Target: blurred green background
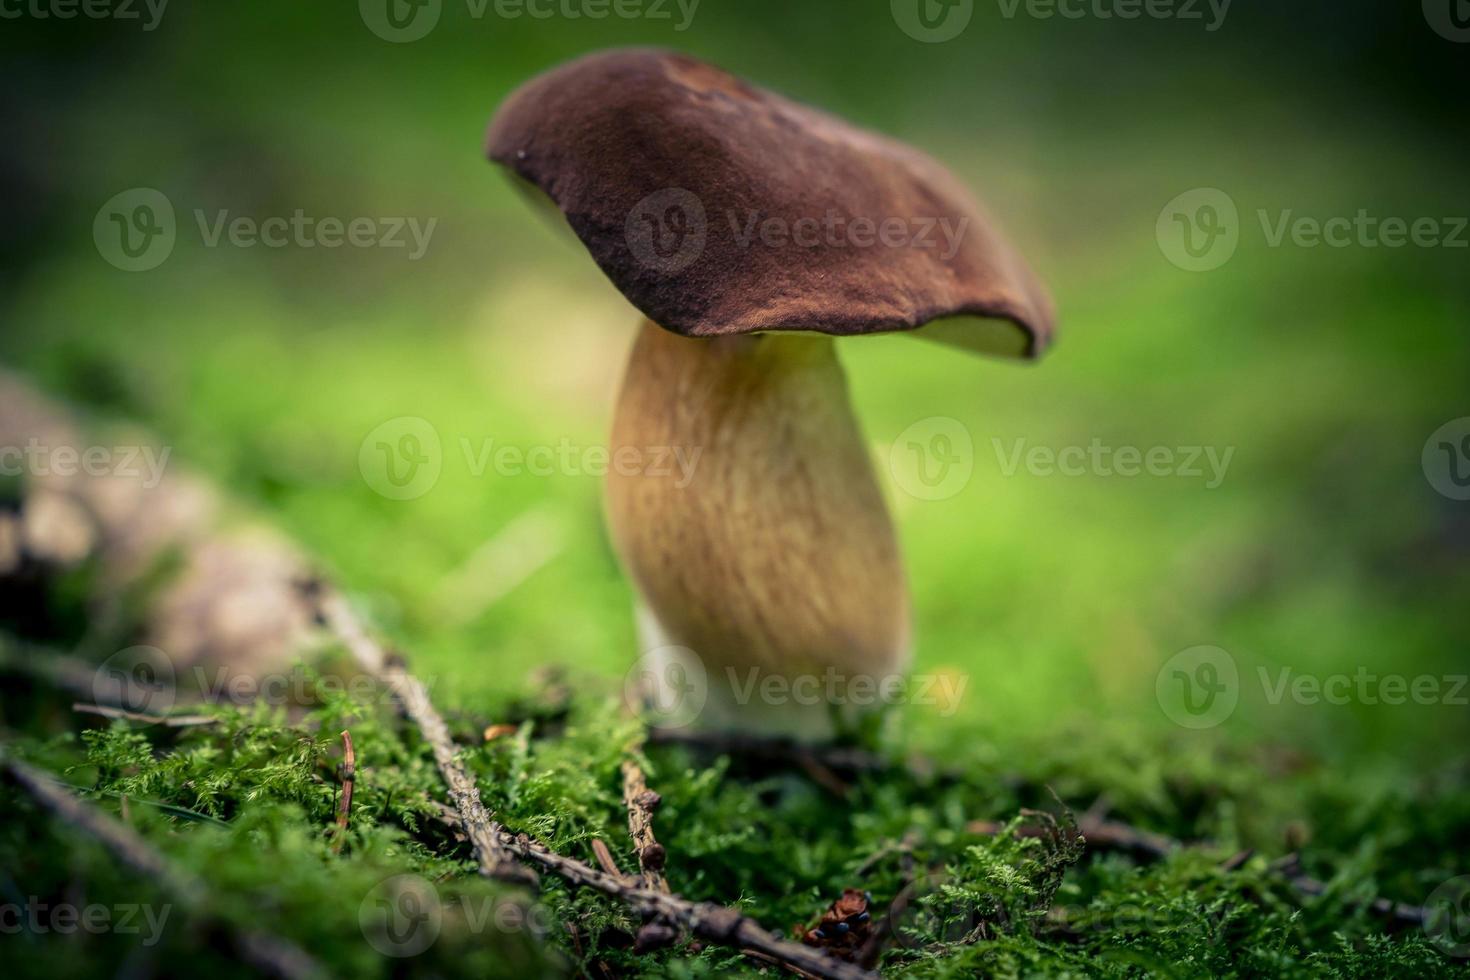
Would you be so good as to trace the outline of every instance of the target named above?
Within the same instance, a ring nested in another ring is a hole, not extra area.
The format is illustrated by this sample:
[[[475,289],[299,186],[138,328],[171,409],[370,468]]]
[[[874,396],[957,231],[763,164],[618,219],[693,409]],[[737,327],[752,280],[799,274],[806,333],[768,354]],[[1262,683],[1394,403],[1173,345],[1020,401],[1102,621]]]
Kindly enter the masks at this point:
[[[1005,4],[977,1],[969,27],[948,43],[922,44],[900,30],[887,2],[702,1],[685,31],[675,4],[668,19],[505,18],[447,0],[436,28],[411,44],[383,41],[350,3],[170,4],[153,31],[136,22],[21,18],[6,23],[2,359],[100,415],[139,419],[174,449],[174,462],[202,471],[315,552],[337,578],[363,594],[451,709],[518,686],[531,668],[557,662],[614,691],[637,652],[627,586],[605,535],[595,477],[474,474],[462,448],[604,444],[612,398],[638,317],[574,241],[538,218],[480,153],[483,128],[500,99],[530,75],[590,49],[638,43],[674,47],[929,150],[976,188],[1052,287],[1061,313],[1060,343],[1037,367],[982,360],[900,336],[843,342],[853,395],[900,526],[915,596],[918,669],[972,677],[956,717],[915,710],[915,732],[928,748],[1008,754],[1042,734],[1159,739],[1182,754],[1226,740],[1407,773],[1464,764],[1466,704],[1273,704],[1258,674],[1460,676],[1470,670],[1470,507],[1435,492],[1420,465],[1429,433],[1470,411],[1470,252],[1462,248],[1270,247],[1256,215],[1439,218],[1469,214],[1464,103],[1470,47],[1437,35],[1416,4],[1235,2],[1217,31],[1198,20],[1005,17]],[[299,208],[311,217],[407,216],[438,221],[423,258],[386,248],[204,247],[193,215],[289,216]],[[1234,449],[1226,479],[1006,474],[992,442],[1058,448],[1106,444]],[[974,476],[956,496],[931,502],[905,494],[884,464],[899,433],[932,416],[959,419],[974,437]],[[1227,649],[1240,671],[1238,710],[1210,731],[1177,727],[1161,709],[1154,683],[1166,659],[1200,643]],[[137,186],[163,191],[178,213],[178,245],[159,268],[125,273],[101,258],[92,220],[109,197]],[[402,415],[426,418],[442,439],[442,477],[424,497],[396,502],[374,493],[358,468],[359,445],[373,428]],[[1189,273],[1167,259],[1154,232],[1161,210],[1181,192],[1221,188],[1240,207],[1240,247],[1220,269]],[[479,549],[521,518],[521,535],[551,557],[494,600],[444,606]]]

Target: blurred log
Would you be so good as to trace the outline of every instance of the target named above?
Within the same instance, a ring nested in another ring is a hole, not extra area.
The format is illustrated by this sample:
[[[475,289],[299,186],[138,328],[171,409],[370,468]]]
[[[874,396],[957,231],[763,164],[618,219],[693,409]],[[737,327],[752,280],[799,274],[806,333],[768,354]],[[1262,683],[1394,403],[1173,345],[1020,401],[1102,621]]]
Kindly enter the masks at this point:
[[[141,632],[130,640],[162,650],[179,678],[190,668],[224,668],[214,676],[215,689],[232,674],[257,675],[286,667],[313,644],[311,625],[292,584],[310,573],[306,562],[283,537],[231,515],[207,483],[170,465],[171,451],[134,428],[103,424],[91,432],[66,406],[45,396],[16,374],[0,369],[0,444],[8,475],[20,468],[18,498],[0,506],[0,590],[85,566],[91,575],[92,599],[99,608],[166,571],[157,587],[144,590]],[[105,467],[80,465],[89,450],[110,461]]]

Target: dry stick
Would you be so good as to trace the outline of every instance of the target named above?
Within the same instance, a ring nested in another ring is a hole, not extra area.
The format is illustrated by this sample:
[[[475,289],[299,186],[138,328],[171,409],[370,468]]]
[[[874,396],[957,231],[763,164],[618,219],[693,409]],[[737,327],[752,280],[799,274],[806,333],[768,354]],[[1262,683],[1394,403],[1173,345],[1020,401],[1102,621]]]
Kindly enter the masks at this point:
[[[501,845],[513,853],[552,871],[573,885],[587,887],[621,900],[648,919],[661,919],[704,940],[743,951],[757,951],[795,972],[804,972],[826,980],[874,980],[875,975],[850,963],[827,956],[819,950],[779,938],[737,910],[713,903],[690,901],[679,896],[642,887],[635,879],[600,871],[580,861],[558,854],[526,834],[515,834],[502,827],[497,829]],[[463,830],[461,816],[454,808],[440,804],[437,808],[439,820],[453,830]]]
[[[874,974],[852,964],[828,956],[819,950],[782,939],[767,931],[755,921],[735,909],[709,902],[693,902],[672,894],[645,887],[595,869],[577,860],[555,853],[525,834],[515,835],[501,828],[501,842],[509,850],[554,872],[572,884],[587,887],[619,899],[646,917],[659,919],[687,930],[698,938],[742,951],[751,950],[769,957],[786,967],[828,980],[873,980]]]
[[[591,846],[599,865],[606,873],[621,878],[626,877],[616,862],[607,844],[600,838],[592,838]]]
[[[479,872],[486,877],[518,884],[534,884],[535,875],[516,863],[498,840],[502,828],[490,818],[481,802],[478,787],[459,762],[448,728],[432,703],[424,685],[378,644],[360,623],[343,597],[318,583],[306,583],[301,592],[312,605],[319,621],[340,640],[365,671],[380,680],[396,697],[405,715],[414,722],[429,745],[477,860]]]
[[[84,714],[89,714],[111,719],[121,719],[147,724],[155,724],[170,728],[181,728],[211,726],[221,723],[219,718],[207,715],[178,715],[174,716],[145,714],[105,705],[76,702],[72,706],[73,711]]]
[[[455,805],[452,817],[447,807],[443,812],[447,822],[455,823],[469,839],[483,874],[524,879],[512,853],[553,871],[571,883],[588,887],[620,899],[645,917],[660,918],[706,940],[739,949],[751,948],[826,980],[872,980],[871,972],[825,955],[820,951],[778,938],[738,911],[717,904],[692,902],[665,892],[646,888],[554,852],[524,834],[514,835],[490,819],[480,801],[476,786],[457,761],[447,728],[430,701],[423,685],[392,658],[366,631],[339,594],[328,593],[320,583],[307,583],[302,591],[321,623],[343,643],[365,671],[379,678],[398,698],[405,714],[417,725],[430,745]]]
[[[28,644],[23,644],[9,637],[0,637],[0,668],[38,678],[79,698],[94,698],[97,685],[97,667],[82,659]]]
[[[342,769],[342,792],[337,815],[337,834],[333,846],[334,853],[340,853],[348,831],[355,776],[355,751],[350,732],[345,730],[340,733],[344,744],[344,759]]]
[[[643,886],[667,893],[670,889],[663,873],[667,857],[665,849],[656,839],[652,824],[653,814],[661,803],[661,796],[648,788],[644,774],[638,764],[632,758],[622,762],[623,786],[623,799],[628,811],[628,825],[638,858]]]
[[[208,890],[201,880],[171,864],[131,828],[107,816],[99,810],[58,787],[45,773],[15,759],[3,758],[0,762],[26,792],[61,820],[98,840],[115,859],[135,872],[158,883],[162,889],[187,908],[196,909],[207,904]],[[227,930],[241,957],[254,969],[283,980],[301,980],[323,976],[324,972],[312,957],[290,941],[256,930],[241,929],[224,920],[217,920]]]
[[[907,912],[917,893],[917,864],[913,853],[920,840],[918,830],[909,830],[889,853],[898,853],[901,863],[901,885],[885,914],[874,926],[868,939],[859,951],[857,960],[863,967],[872,968],[876,966],[890,940],[896,936],[898,920]],[[881,860],[882,851],[863,865],[869,869]]]

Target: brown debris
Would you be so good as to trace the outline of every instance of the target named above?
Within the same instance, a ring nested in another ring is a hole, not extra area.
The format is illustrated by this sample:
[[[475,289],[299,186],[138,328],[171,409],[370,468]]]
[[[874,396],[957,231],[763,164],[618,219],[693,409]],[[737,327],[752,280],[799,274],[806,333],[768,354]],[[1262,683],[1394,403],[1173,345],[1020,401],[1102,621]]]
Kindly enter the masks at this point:
[[[873,923],[869,909],[870,895],[862,890],[848,888],[827,909],[814,927],[797,926],[794,931],[805,945],[821,948],[849,962],[858,962],[862,950],[873,934]]]

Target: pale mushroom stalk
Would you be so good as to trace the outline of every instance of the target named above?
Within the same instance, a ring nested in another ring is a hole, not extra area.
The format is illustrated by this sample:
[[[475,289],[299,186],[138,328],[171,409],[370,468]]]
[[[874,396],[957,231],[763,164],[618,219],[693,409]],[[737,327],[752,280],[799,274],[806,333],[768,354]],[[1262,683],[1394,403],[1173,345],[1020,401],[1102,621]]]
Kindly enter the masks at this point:
[[[641,450],[679,448],[694,464],[689,474],[610,473],[607,485],[608,516],[615,545],[641,596],[641,646],[648,652],[674,647],[696,652],[708,695],[699,722],[706,727],[756,730],[817,739],[854,726],[863,710],[875,707],[904,667],[909,651],[909,598],[896,536],[851,404],[832,337],[796,333],[687,339],[645,321],[633,347],[614,417],[611,445]],[[655,652],[651,683],[669,686],[682,679]],[[660,689],[655,701],[672,705],[679,692]]]
[[[963,348],[1022,358],[1038,356],[1052,337],[1052,306],[1038,280],[951,173],[919,151],[781,97],[687,56],[651,49],[591,54],[533,79],[511,94],[491,122],[486,151],[556,207],[611,281],[646,318],[633,348],[613,422],[612,453],[680,453],[694,464],[692,474],[613,466],[606,493],[613,541],[640,597],[644,675],[670,690],[654,720],[817,738],[840,732],[889,698],[910,651],[910,607],[896,538],[834,349],[834,338],[914,329]],[[685,692],[697,702],[695,711],[679,710]],[[647,659],[682,658],[663,670]]]

